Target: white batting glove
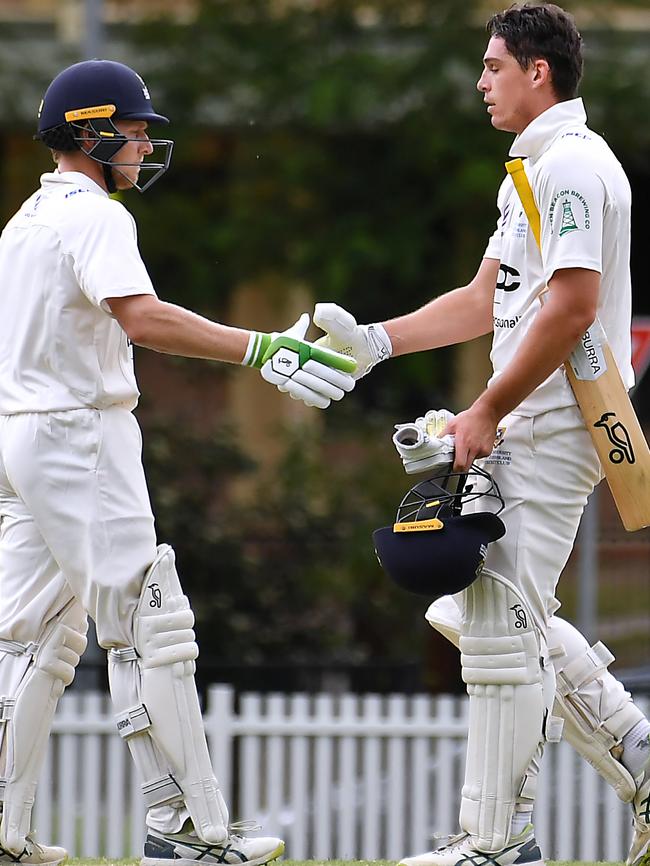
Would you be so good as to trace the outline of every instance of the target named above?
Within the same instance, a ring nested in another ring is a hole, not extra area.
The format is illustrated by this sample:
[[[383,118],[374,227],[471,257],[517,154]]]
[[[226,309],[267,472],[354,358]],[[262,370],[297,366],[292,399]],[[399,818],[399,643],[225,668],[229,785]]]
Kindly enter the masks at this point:
[[[356,362],[354,358],[304,340],[311,318],[304,312],[295,324],[284,332],[267,334],[252,331],[242,364],[259,368],[263,378],[270,383],[276,385],[281,392],[288,393],[292,399],[302,400],[306,405],[324,409],[330,405],[331,400],[338,401],[355,387],[355,380],[352,374],[356,368]]]
[[[326,332],[325,336],[318,339],[315,344],[355,358],[358,364],[353,378],[358,379],[365,375],[378,363],[390,357],[393,351],[391,340],[383,326],[379,323],[368,325],[358,325],[354,317],[347,311],[334,303],[317,303],[314,308],[313,323]]]
[[[415,422],[397,425],[392,439],[407,474],[416,474],[431,469],[446,468],[453,462],[455,437],[451,435],[439,436],[455,415],[446,409],[430,410],[424,416],[417,418]]]

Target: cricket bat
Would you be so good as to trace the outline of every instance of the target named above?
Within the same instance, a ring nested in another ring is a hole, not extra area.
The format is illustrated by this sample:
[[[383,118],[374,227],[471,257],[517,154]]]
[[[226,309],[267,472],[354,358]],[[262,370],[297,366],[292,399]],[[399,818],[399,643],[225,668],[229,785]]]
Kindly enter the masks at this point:
[[[563,365],[596,450],[625,530],[632,532],[650,525],[650,449],[647,443],[600,322],[597,318]],[[506,162],[506,168],[513,181],[537,243],[541,251],[541,228],[540,215],[521,158]]]

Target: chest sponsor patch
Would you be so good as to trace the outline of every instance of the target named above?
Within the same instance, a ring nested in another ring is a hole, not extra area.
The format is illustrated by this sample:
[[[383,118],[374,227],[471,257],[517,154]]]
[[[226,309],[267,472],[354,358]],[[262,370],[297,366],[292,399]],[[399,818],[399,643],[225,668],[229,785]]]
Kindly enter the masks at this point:
[[[505,329],[510,330],[515,328],[521,319],[521,315],[517,315],[509,318],[498,316],[493,316],[493,323],[494,329]]]
[[[499,268],[498,276],[496,285],[496,289],[508,292],[516,291],[521,286],[521,274],[517,269],[505,263],[501,262]]]

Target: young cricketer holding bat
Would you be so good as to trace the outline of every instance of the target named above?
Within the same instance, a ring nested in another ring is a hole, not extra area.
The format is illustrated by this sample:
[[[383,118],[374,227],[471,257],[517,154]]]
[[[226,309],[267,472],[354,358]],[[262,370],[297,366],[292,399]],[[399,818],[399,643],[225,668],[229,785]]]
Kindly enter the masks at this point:
[[[509,175],[498,193],[499,220],[476,275],[468,285],[445,294],[415,312],[381,324],[358,326],[350,314],[333,304],[317,304],[314,320],[327,334],[322,344],[356,357],[359,377],[387,357],[457,343],[491,332],[494,375],[480,397],[439,432],[455,436],[455,469],[466,469],[479,457],[497,481],[507,506],[500,516],[507,528],[505,536],[489,546],[484,571],[464,593],[434,602],[426,615],[430,623],[461,648],[462,673],[470,696],[469,742],[460,818],[462,833],[434,851],[402,860],[404,866],[457,866],[471,862],[542,864],[532,822],[538,764],[544,742],[557,737],[563,720],[565,738],[633,805],[635,833],[627,864],[640,864],[650,846],[650,724],[607,668],[613,657],[600,642],[592,648],[573,627],[557,616],[556,585],[570,553],[587,498],[601,477],[601,468],[562,365],[598,313],[627,388],[634,384],[630,358],[630,187],[621,166],[602,138],[587,127],[582,100],[575,97],[582,71],[582,41],[571,16],[553,4],[515,5],[489,20],[489,40],[477,86],[494,129],[516,134],[509,155],[523,158],[541,217],[541,254]],[[413,452],[404,463],[428,456]],[[434,453],[436,440],[422,445]],[[548,285],[545,303],[537,296]]]
[[[147,125],[168,120],[154,112],[146,85],[132,69],[119,63],[101,60],[77,64],[63,71],[48,88],[39,115],[39,137],[52,151],[57,166],[9,222],[0,239],[0,795],[0,863],[55,866],[67,855],[62,848],[39,845],[29,832],[35,790],[58,698],[70,683],[86,643],[87,613],[95,620],[99,644],[109,651],[110,686],[119,733],[127,742],[142,779],[148,816],[144,866],[232,863],[256,866],[278,857],[285,848],[281,839],[237,836],[210,763],[193,675],[197,650],[189,601],[183,594],[169,545],[158,545],[142,464],[140,431],[132,412],[138,399],[130,341],[166,353],[258,366],[265,378],[296,399],[323,408],[352,388],[354,362],[303,341],[309,318],[306,314],[284,334],[262,334],[225,326],[158,299],[138,251],[134,219],[109,192],[147,187],[168,167],[172,142],[149,139]],[[154,149],[164,151],[160,160],[152,161]]]

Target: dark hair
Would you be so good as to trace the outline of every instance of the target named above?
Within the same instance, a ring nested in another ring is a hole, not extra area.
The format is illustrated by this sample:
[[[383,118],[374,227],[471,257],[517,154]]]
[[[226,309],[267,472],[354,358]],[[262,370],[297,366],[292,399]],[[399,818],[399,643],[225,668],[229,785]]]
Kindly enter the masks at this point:
[[[555,4],[549,3],[524,4],[516,3],[509,8],[492,16],[487,23],[487,29],[490,36],[503,38],[508,51],[518,62],[522,69],[528,69],[533,61],[540,58],[546,60],[550,67],[554,91],[560,100],[571,99],[575,97],[583,69],[583,43],[572,16]]]

